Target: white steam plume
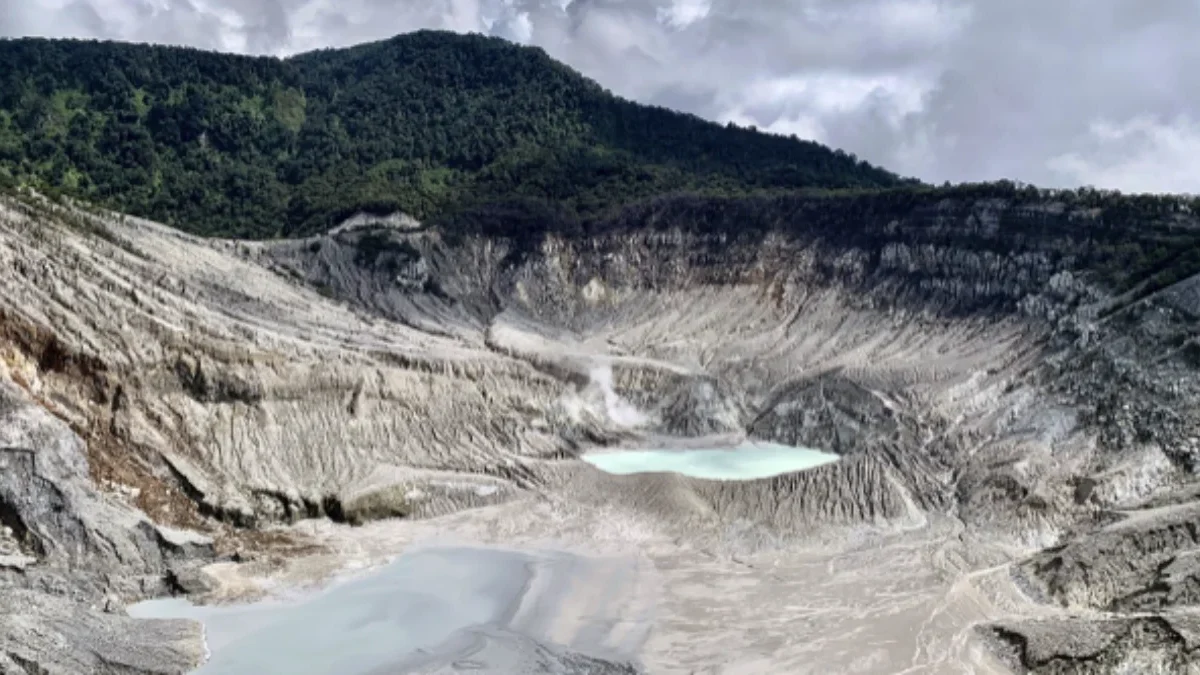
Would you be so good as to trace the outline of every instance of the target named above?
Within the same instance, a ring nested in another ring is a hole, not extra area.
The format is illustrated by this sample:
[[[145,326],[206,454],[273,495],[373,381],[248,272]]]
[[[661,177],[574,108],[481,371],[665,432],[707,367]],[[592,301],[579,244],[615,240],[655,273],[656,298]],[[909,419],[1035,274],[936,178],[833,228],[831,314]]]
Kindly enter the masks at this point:
[[[598,386],[603,394],[607,414],[612,421],[624,427],[635,427],[644,424],[647,420],[646,416],[633,405],[624,399],[614,390],[611,366],[605,365],[593,367],[589,372],[589,376],[592,382]]]

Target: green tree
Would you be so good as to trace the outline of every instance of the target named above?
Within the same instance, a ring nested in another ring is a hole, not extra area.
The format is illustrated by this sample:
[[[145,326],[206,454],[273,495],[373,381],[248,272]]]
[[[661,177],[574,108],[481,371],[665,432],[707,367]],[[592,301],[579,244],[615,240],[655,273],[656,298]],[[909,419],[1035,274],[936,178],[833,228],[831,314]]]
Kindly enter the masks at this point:
[[[225,55],[184,48],[73,40],[0,40],[0,168],[20,181],[58,189],[202,234],[252,236],[317,232],[356,210],[401,208],[422,219],[515,198],[547,201],[578,216],[609,211],[640,199],[676,191],[732,193],[803,188],[883,188],[907,183],[893,174],[814,143],[706,122],[697,117],[622,100],[538,50],[493,38],[422,31],[348,49],[318,51],[287,59]]]

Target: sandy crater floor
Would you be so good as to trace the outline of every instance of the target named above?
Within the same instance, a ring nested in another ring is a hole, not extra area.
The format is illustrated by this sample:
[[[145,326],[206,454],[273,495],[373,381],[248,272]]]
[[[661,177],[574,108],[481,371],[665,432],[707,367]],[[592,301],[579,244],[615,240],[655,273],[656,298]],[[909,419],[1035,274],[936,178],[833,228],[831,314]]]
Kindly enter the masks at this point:
[[[757,553],[729,553],[745,545],[732,540],[709,547],[672,539],[617,509],[584,511],[554,500],[520,502],[418,522],[386,521],[352,529],[321,521],[301,522],[292,531],[321,543],[331,552],[288,561],[281,567],[266,570],[260,563],[215,565],[208,571],[220,580],[218,595],[230,600],[303,588],[343,573],[368,578],[398,555],[432,546],[496,546],[511,550],[570,553],[588,560],[566,574],[533,575],[544,582],[527,588],[513,624],[524,634],[586,653],[633,658],[650,673],[1010,673],[973,628],[976,624],[1018,614],[1024,616],[1052,611],[1029,603],[1010,580],[1003,552],[992,548],[994,560],[964,559],[965,551],[989,551],[986,542],[967,542],[961,527],[949,520],[930,521],[918,530],[888,534],[863,530],[823,535],[825,542],[841,538],[851,544],[759,542]],[[447,587],[436,591],[454,595],[460,589]]]

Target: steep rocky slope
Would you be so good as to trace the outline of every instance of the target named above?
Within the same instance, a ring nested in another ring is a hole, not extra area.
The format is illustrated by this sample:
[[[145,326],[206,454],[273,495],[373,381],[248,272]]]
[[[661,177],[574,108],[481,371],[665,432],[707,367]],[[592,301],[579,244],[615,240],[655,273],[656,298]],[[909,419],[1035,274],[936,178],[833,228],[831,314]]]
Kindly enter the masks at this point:
[[[1095,275],[1106,231],[1102,213],[1048,201],[1036,209],[993,199],[926,199],[902,210],[815,217],[862,202],[779,203],[745,213],[725,202],[662,201],[577,230],[508,236],[426,226],[404,218],[361,218],[320,237],[271,243],[200,240],[156,224],[25,198],[0,202],[0,493],[0,582],[6,586],[0,623],[0,668],[39,664],[49,672],[176,672],[198,654],[198,637],[180,626],[157,624],[156,649],[102,638],[120,627],[120,603],[191,586],[197,565],[304,545],[296,531],[282,539],[270,526],[323,517],[356,524],[383,518],[425,518],[529,498],[614,509],[690,544],[747,555],[771,542],[848,542],[845,532],[898,534],[954,521],[957,540],[988,542],[978,560],[1005,565],[1026,595],[1046,604],[1037,619],[1015,613],[978,633],[1037,672],[1107,672],[1121,663],[1171,670],[1190,658],[1190,633],[1171,628],[1191,621],[1197,431],[1199,278],[1119,295]],[[714,434],[810,445],[841,454],[839,462],[766,480],[718,483],[666,474],[605,475],[576,458],[592,445]],[[1200,228],[1188,215],[1144,227],[1144,240]],[[27,616],[48,617],[61,636],[29,642]],[[70,645],[90,661],[58,662],[51,640]]]

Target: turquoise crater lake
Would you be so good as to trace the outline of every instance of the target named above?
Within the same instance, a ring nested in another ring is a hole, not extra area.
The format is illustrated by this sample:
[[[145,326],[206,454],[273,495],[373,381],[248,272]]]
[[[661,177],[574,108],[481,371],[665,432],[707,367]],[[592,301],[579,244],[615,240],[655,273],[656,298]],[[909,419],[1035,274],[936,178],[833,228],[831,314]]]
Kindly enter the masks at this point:
[[[840,456],[813,449],[758,441],[745,441],[734,446],[694,448],[605,450],[585,453],[581,458],[604,472],[621,475],[638,473],[671,472],[692,477],[713,480],[747,480],[770,477],[812,468],[836,461]]]

